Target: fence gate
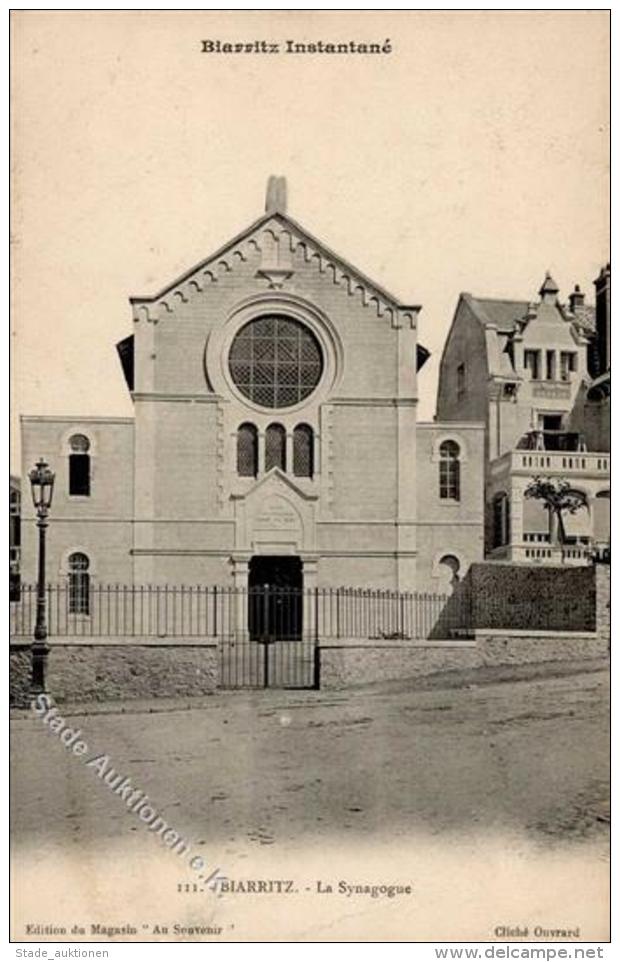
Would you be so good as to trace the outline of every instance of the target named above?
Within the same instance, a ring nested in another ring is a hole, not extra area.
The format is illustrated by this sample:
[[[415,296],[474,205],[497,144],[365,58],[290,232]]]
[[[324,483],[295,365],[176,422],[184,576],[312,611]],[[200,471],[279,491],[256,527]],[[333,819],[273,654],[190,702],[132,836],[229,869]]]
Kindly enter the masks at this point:
[[[241,599],[248,606],[242,617],[247,629],[219,639],[220,673],[220,686],[226,688],[318,688],[316,640],[304,628],[304,592],[300,589],[269,586],[250,589]]]

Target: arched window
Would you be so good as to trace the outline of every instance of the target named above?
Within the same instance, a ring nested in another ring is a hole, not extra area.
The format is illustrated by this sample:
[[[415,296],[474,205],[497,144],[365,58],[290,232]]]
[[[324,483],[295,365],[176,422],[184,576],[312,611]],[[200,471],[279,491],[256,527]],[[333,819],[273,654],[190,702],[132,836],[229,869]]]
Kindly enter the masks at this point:
[[[439,450],[440,459],[439,466],[439,487],[440,499],[460,501],[460,451],[459,446],[455,441],[449,440],[441,444]]]
[[[89,453],[90,447],[90,440],[84,434],[74,434],[69,441],[70,452],[69,457],[69,496],[90,496],[90,457]]]
[[[68,577],[69,583],[69,614],[90,615],[90,576],[88,572],[90,562],[88,556],[80,551],[70,554],[68,561],[69,573]]]
[[[493,547],[499,547],[510,543],[510,504],[508,496],[504,491],[494,496],[493,503]]]
[[[265,442],[265,471],[268,471],[275,467],[277,467],[284,471],[286,470],[286,431],[282,425],[273,423],[269,425],[266,431]]]
[[[313,430],[308,424],[300,424],[295,427],[293,435],[293,472],[295,476],[312,478],[314,473]]]
[[[240,476],[251,477],[256,477],[258,470],[258,434],[257,429],[252,423],[244,423],[239,426],[237,433],[237,472]]]
[[[450,593],[454,590],[460,579],[459,573],[460,571],[460,561],[455,555],[448,554],[441,557],[439,564],[439,574],[441,578],[440,588],[442,592]]]

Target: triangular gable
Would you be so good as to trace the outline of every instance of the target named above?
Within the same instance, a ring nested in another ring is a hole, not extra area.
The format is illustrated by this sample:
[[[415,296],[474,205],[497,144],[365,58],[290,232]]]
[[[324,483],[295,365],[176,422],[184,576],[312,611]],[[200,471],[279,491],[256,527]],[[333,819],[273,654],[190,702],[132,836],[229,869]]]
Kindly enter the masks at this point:
[[[231,494],[231,500],[245,500],[251,497],[263,487],[268,486],[274,487],[274,482],[280,482],[286,487],[292,491],[299,497],[305,501],[317,501],[319,496],[315,493],[309,493],[305,491],[299,486],[286,474],[280,468],[274,467],[258,480],[246,491],[242,494]]]
[[[260,218],[209,257],[193,267],[154,295],[129,297],[135,310],[142,308],[150,315],[149,305],[161,304],[165,311],[172,312],[176,298],[185,303],[193,293],[203,290],[205,285],[217,282],[218,277],[233,270],[236,263],[246,260],[250,248],[261,249],[262,238],[270,231],[275,241],[288,243],[291,253],[301,249],[307,262],[315,261],[319,272],[332,275],[334,283],[346,285],[349,295],[358,292],[364,305],[375,305],[379,317],[389,313],[395,326],[408,322],[413,325],[416,316],[420,309],[420,305],[403,305],[395,297],[317,239],[286,214],[279,211],[267,213]]]

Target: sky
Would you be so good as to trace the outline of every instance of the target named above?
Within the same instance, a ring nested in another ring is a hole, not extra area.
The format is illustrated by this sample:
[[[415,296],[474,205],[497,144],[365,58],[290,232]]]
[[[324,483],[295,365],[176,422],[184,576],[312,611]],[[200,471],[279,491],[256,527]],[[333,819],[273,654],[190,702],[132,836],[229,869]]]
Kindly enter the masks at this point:
[[[420,303],[419,341],[433,353],[419,380],[421,420],[433,418],[440,354],[461,290],[485,296],[531,299],[550,269],[565,300],[577,282],[592,301],[592,281],[609,257],[609,78],[608,15],[606,11],[356,12],[302,12],[16,11],[12,18],[12,353],[13,469],[19,471],[19,414],[130,416],[132,410],[114,344],[133,331],[128,296],[153,293],[214,251],[262,214],[268,175],[287,176],[290,216],[405,303]],[[377,55],[202,54],[204,39],[237,42],[333,41],[389,43],[392,53]]]

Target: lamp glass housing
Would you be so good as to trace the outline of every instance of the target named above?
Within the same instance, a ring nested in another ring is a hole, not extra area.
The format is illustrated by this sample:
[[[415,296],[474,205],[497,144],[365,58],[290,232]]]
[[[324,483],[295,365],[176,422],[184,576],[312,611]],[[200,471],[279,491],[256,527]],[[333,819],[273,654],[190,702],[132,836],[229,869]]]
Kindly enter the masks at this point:
[[[51,506],[55,476],[44,459],[40,459],[36,464],[35,468],[30,471],[29,477],[32,493],[33,503],[36,510],[47,512]]]

